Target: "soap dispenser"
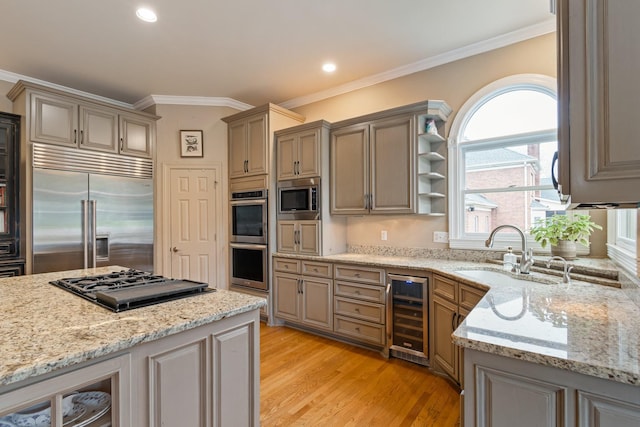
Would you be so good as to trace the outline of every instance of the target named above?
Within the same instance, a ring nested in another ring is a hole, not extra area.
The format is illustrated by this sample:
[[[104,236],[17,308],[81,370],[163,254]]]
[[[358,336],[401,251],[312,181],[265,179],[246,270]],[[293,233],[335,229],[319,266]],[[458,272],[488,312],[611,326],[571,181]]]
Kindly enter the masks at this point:
[[[513,253],[513,249],[510,245],[507,249],[507,251],[503,256],[503,269],[509,271],[511,271],[515,265],[517,261],[517,256]]]

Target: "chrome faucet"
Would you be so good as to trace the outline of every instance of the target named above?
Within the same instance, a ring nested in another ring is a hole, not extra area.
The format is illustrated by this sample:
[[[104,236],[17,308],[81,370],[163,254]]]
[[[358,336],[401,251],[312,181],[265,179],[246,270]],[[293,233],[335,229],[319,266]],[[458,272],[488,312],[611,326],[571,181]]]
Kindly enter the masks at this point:
[[[529,274],[530,268],[533,264],[533,249],[527,249],[526,237],[522,230],[516,226],[507,224],[504,225],[500,225],[493,229],[490,234],[488,239],[484,242],[486,247],[492,247],[494,239],[496,233],[502,229],[506,228],[510,228],[516,230],[519,234],[521,238],[522,244],[522,251],[520,263],[516,263],[514,267],[517,273],[525,274]]]
[[[569,266],[567,260],[562,257],[558,256],[552,256],[547,262],[545,267],[550,268],[552,260],[558,260],[563,262],[563,283],[570,283],[570,273],[573,268],[573,266]]]

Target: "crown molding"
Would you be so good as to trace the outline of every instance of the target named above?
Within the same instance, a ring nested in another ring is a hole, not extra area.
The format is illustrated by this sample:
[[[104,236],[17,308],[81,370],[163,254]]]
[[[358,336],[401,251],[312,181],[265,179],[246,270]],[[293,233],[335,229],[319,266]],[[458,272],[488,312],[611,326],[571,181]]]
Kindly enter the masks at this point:
[[[0,79],[12,83],[16,83],[20,80],[36,84],[53,89],[62,91],[97,101],[107,103],[119,107],[130,109],[134,109],[134,105],[109,98],[104,97],[72,88],[56,84],[50,82],[11,72],[4,70],[0,70]]]
[[[556,31],[556,21],[554,17],[549,20],[502,35],[456,49],[415,62],[338,86],[322,91],[289,100],[279,103],[282,107],[291,109],[370,86],[449,63],[458,60],[493,50],[543,35],[551,33]]]
[[[228,107],[243,111],[253,108],[253,106],[228,97],[211,97],[189,96],[155,95],[150,95],[133,104],[136,109],[143,110],[153,105],[181,105],[204,106]]]

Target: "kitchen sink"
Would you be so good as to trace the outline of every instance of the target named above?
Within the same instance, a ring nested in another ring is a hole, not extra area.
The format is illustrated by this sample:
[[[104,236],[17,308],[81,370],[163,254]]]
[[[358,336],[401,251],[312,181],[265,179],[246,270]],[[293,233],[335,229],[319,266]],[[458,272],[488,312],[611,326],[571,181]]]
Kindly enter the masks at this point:
[[[534,283],[553,284],[558,282],[556,280],[551,279],[529,274],[517,274],[506,272],[502,272],[494,270],[478,269],[470,269],[466,270],[456,270],[455,273],[468,278],[490,285],[523,285],[529,283]]]

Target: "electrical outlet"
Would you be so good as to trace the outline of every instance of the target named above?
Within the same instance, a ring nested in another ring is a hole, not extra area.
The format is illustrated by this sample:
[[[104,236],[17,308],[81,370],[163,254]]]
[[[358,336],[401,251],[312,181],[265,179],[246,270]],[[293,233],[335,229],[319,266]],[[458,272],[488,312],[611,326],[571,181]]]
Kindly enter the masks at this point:
[[[386,241],[388,236],[387,237],[387,232],[386,230],[382,230],[381,233],[381,237],[380,237],[382,241]]]
[[[433,242],[440,243],[448,243],[448,232],[443,232],[435,231],[433,234]]]

